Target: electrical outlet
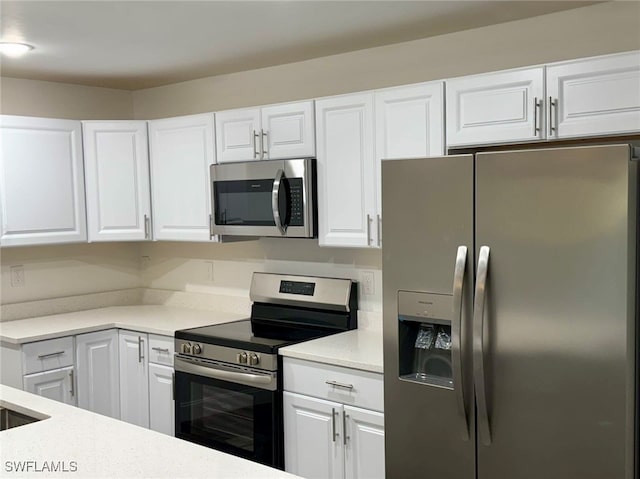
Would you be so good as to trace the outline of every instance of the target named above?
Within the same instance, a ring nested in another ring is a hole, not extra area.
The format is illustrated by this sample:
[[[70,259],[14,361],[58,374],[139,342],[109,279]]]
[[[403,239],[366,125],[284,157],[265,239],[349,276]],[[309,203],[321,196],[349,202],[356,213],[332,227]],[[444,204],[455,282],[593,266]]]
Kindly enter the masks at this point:
[[[205,263],[207,270],[207,280],[211,282],[214,282],[214,262],[212,261],[205,261]]]
[[[360,279],[362,287],[361,288],[362,293],[366,295],[375,295],[375,285],[374,283],[375,279],[373,271],[362,271],[360,274]]]
[[[25,282],[24,265],[15,265],[10,267],[11,287],[25,287]]]

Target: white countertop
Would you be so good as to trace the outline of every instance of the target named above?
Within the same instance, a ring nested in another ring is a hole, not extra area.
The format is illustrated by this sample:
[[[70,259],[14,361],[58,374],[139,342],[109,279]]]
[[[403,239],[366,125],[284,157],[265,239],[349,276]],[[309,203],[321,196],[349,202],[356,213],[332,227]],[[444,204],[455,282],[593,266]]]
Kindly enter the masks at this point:
[[[246,319],[247,315],[221,311],[209,311],[171,307],[159,305],[140,305],[136,306],[117,306],[10,321],[0,322],[0,341],[13,344],[18,344],[113,328],[127,329],[161,335],[173,336],[176,330]]]
[[[50,417],[46,419],[0,432],[0,477],[60,477],[65,476],[78,478],[95,477],[124,478],[211,478],[292,479],[299,477],[272,468],[156,432],[12,388],[0,384],[0,405],[30,414],[31,410]],[[17,473],[6,469],[14,466],[14,461],[34,461],[31,472]],[[75,463],[76,472],[40,472],[47,467],[44,462],[71,469]]]
[[[279,349],[279,353],[283,356],[307,360],[379,373],[383,373],[383,350],[382,331],[375,329],[357,329],[289,346]]]

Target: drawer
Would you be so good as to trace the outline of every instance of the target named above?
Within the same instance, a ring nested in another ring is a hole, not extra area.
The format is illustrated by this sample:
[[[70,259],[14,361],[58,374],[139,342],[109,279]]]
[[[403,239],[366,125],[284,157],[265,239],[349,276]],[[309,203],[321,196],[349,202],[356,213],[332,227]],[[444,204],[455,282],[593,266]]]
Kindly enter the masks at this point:
[[[149,362],[164,365],[173,366],[174,346],[174,338],[172,337],[149,334],[149,346],[148,350],[149,358]]]
[[[383,412],[383,375],[375,373],[291,358],[283,358],[283,372],[284,390],[364,408]]]
[[[23,374],[30,374],[64,367],[73,365],[74,361],[73,356],[73,337],[70,336],[25,344],[22,347],[23,363],[24,369]]]

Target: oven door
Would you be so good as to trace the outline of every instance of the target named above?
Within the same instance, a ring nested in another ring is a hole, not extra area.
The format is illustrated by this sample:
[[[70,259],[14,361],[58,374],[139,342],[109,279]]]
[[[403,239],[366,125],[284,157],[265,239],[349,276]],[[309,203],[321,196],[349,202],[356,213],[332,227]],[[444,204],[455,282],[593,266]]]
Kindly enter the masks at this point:
[[[282,395],[277,386],[277,374],[218,364],[209,361],[184,359],[176,356],[175,365],[175,436],[180,438],[274,467],[283,469]]]
[[[315,233],[315,220],[313,196],[314,161],[310,159],[278,160],[223,164],[211,166],[213,216],[212,221],[212,233],[224,235],[293,237],[313,237]]]

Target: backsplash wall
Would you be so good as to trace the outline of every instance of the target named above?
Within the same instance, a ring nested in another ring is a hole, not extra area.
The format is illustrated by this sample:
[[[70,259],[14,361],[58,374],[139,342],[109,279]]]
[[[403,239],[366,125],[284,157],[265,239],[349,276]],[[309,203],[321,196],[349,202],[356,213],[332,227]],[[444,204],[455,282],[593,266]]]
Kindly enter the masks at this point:
[[[370,274],[374,277],[372,294],[365,294],[361,285],[359,292],[359,309],[367,311],[382,311],[381,250],[336,248],[320,248],[317,240],[263,238],[253,241],[219,244],[166,242],[141,244],[141,283],[142,287],[201,293],[212,293],[247,297],[253,271],[305,275],[349,278],[361,282],[363,275]]]
[[[7,304],[98,292],[135,288],[140,286],[139,244],[135,243],[93,243],[79,244],[2,248],[0,252],[0,304]],[[11,267],[20,267],[24,270],[23,284],[12,286]]]

